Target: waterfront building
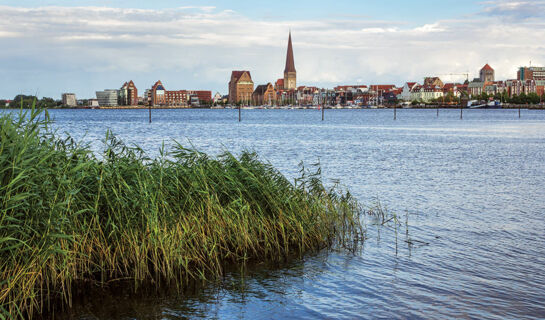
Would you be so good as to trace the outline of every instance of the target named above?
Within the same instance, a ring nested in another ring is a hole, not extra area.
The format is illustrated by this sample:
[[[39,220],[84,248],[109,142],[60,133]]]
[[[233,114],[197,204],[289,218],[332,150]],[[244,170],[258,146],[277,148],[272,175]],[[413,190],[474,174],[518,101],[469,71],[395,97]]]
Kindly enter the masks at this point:
[[[254,84],[252,80],[251,75],[249,71],[232,71],[231,79],[229,83],[229,103],[233,104],[240,103],[248,103],[251,99],[254,89]]]
[[[165,93],[166,91],[161,81],[159,79],[152,87],[149,93],[150,95],[150,105],[153,106],[157,106],[166,105],[166,97]]]
[[[278,79],[275,83],[275,90],[277,91],[284,90],[284,79],[282,78],[280,79]]]
[[[71,107],[75,107],[77,106],[77,102],[76,95],[73,93],[63,93],[62,96],[62,103],[64,106]]]
[[[477,96],[482,94],[484,90],[486,82],[482,81],[478,78],[468,84],[468,93],[470,96],[471,97]]]
[[[119,105],[126,106],[131,106],[138,105],[138,91],[132,80],[128,81],[130,82],[125,82],[119,91]]]
[[[440,78],[438,77],[426,77],[424,80],[424,86],[433,87],[438,87],[443,88],[444,84]]]
[[[164,86],[159,79],[152,87],[150,91],[148,92],[149,96],[150,106],[171,106],[186,107],[188,104],[188,91],[184,90],[167,91]]]
[[[293,50],[292,46],[291,33],[290,31],[289,35],[287,52],[286,59],[286,63],[284,73],[283,89],[288,90],[294,90],[297,88],[296,83],[296,71],[295,67]]]
[[[444,96],[451,94],[455,97],[458,98],[462,97],[463,94],[467,92],[468,85],[457,83],[447,83],[442,87]]]
[[[396,86],[394,85],[370,85],[370,89],[371,91],[379,93],[380,96],[383,93],[388,92],[394,89],[396,89]]]
[[[315,87],[301,86],[297,88],[297,100],[299,104],[306,105],[317,105],[313,102],[315,101],[315,97],[319,92],[319,88]]]
[[[98,107],[99,105],[98,100],[96,99],[89,99],[88,102],[88,106],[93,107]]]
[[[107,89],[103,91],[97,91],[96,94],[99,106],[118,106],[118,91],[120,90],[112,89]]]
[[[334,88],[335,93],[337,102],[342,105],[351,105],[361,103],[361,102],[361,99],[358,99],[364,93],[368,92],[369,90],[368,86],[364,85],[342,85]],[[356,100],[360,100],[360,101],[356,101]]]
[[[252,98],[252,100],[255,104],[260,105],[271,105],[275,102],[276,98],[276,92],[273,85],[270,83],[266,83],[268,84],[256,86],[257,87],[253,93]]]
[[[542,90],[538,84],[538,81],[532,80],[526,80],[524,81],[516,79],[514,80],[508,80],[504,83],[506,83],[507,90],[510,97],[517,96],[523,93],[527,95],[531,93],[535,93],[538,94]]]
[[[222,95],[218,92],[214,95],[213,99],[213,103],[219,103],[221,101],[222,97]]]
[[[493,68],[491,68],[489,64],[486,64],[480,71],[480,76],[479,78],[480,82],[494,82],[495,80],[495,72]]]
[[[212,92],[207,90],[188,90],[187,93],[189,97],[193,96],[197,97],[197,100],[199,105],[204,104],[210,104],[212,101]]]
[[[518,72],[517,73],[517,79],[522,81],[531,80],[541,81],[545,80],[545,67],[520,67]]]
[[[419,85],[417,86],[416,86],[411,94],[411,99],[412,101],[417,100],[415,101],[429,102],[435,99],[439,99],[439,98],[443,97],[444,93],[443,94],[443,89],[438,86],[431,86]]]
[[[398,99],[406,101],[411,101],[415,99],[412,99],[412,94],[414,90],[419,84],[416,82],[409,82],[405,83],[400,94],[399,95]]]

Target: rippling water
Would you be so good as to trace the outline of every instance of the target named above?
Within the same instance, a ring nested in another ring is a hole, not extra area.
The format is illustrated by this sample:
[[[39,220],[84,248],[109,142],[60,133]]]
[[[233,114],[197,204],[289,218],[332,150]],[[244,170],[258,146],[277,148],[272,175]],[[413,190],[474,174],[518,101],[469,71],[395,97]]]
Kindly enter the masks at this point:
[[[379,318],[421,318],[530,319],[545,318],[545,111],[523,111],[519,120],[517,110],[465,110],[463,120],[459,119],[460,110],[441,110],[438,119],[435,110],[398,110],[396,122],[392,110],[326,110],[326,121],[322,122],[320,110],[243,110],[240,124],[237,110],[153,110],[153,124],[147,124],[147,110],[51,110],[57,128],[90,143],[98,151],[108,128],[125,141],[141,145],[151,156],[157,156],[162,141],[171,146],[173,139],[212,154],[227,150],[237,152],[243,149],[255,150],[289,177],[297,177],[299,161],[309,164],[320,161],[326,180],[339,179],[362,203],[371,205],[378,200],[390,210],[409,218],[409,236],[415,245],[409,246],[405,241],[405,229],[399,236],[397,256],[393,231],[388,228],[369,228],[369,238],[361,253],[320,252],[277,268],[255,266],[242,272],[230,272],[220,284],[211,284],[182,295],[132,297],[124,295],[82,307],[76,318],[152,319],[197,318],[245,319],[300,318],[374,319]]]

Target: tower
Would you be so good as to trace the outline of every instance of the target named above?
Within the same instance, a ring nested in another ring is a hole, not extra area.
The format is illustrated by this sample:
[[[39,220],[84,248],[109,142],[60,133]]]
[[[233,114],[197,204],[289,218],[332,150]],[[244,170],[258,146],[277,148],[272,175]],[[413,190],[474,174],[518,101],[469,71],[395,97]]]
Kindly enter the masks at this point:
[[[483,82],[491,82],[495,81],[495,73],[493,68],[491,68],[489,64],[486,64],[480,71],[480,81]]]
[[[294,58],[292,45],[291,34],[290,30],[289,36],[287,52],[286,60],[286,64],[284,72],[284,88],[287,90],[296,90],[296,71],[294,62]]]

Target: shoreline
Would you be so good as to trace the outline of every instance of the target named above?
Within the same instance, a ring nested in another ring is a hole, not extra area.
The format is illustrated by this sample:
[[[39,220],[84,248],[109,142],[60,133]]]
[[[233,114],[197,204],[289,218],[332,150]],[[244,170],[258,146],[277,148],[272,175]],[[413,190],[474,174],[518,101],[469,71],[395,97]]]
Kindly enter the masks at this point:
[[[498,107],[474,108],[462,107],[459,105],[434,105],[401,107],[397,106],[384,106],[362,107],[352,106],[330,107],[324,108],[327,110],[368,110],[391,109],[459,109],[474,110],[485,109],[490,110],[513,109],[540,110],[545,110],[545,105],[517,105],[511,104]],[[104,106],[102,107],[81,107],[59,108],[46,108],[49,110],[149,110],[149,106],[124,106],[108,107]],[[238,107],[189,107],[167,106],[155,106],[150,108],[153,110],[208,110],[206,109],[220,110],[229,109],[234,110],[238,110]],[[322,110],[319,108],[314,107],[294,106],[290,107],[286,106],[278,107],[246,106],[242,110]],[[21,108],[0,108],[0,110],[20,110]],[[25,110],[31,110],[31,108],[23,108]]]

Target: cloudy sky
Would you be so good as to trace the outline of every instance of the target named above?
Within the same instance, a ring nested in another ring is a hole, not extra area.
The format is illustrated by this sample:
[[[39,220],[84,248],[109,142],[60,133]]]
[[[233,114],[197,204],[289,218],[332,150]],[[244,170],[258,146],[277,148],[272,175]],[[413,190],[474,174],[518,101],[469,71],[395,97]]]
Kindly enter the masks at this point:
[[[0,98],[12,98],[19,93],[60,98],[61,92],[75,92],[79,98],[93,97],[96,90],[120,87],[124,81],[132,79],[142,92],[160,78],[167,90],[190,89],[206,89],[226,94],[231,70],[249,69],[256,84],[272,82],[281,77],[284,69],[288,31],[292,31],[298,85],[313,85],[328,87],[340,84],[377,83],[402,85],[406,81],[421,81],[425,76],[436,75],[447,81],[465,80],[465,76],[447,76],[447,74],[469,72],[472,78],[485,63],[491,64],[499,79],[514,78],[520,65],[545,65],[545,0],[520,1],[420,0],[359,0],[313,1],[303,0],[251,1],[247,0],[161,1],[96,1],[78,0],[50,1],[0,0]]]

